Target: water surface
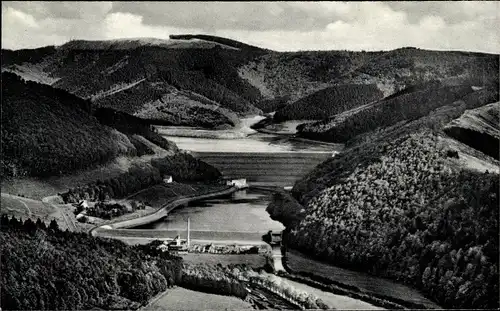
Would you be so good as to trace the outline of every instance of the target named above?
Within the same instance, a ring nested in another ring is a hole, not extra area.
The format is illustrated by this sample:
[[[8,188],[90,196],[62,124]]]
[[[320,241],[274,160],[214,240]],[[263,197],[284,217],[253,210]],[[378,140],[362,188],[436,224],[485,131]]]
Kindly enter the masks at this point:
[[[166,230],[177,230],[182,231],[186,229],[188,216],[190,219],[190,226],[192,231],[215,231],[248,232],[266,232],[269,230],[283,230],[284,226],[279,222],[272,220],[266,210],[269,200],[270,193],[256,191],[248,189],[234,193],[231,198],[224,198],[207,200],[195,203],[191,206],[185,207],[180,207],[172,211],[166,219],[142,227],[142,228]]]
[[[193,137],[163,136],[176,144],[180,149],[201,152],[260,152],[264,153],[283,152],[337,152],[342,149],[342,145],[324,143],[306,140],[287,135],[278,135],[259,133],[255,133],[244,138],[232,139],[198,138]]]

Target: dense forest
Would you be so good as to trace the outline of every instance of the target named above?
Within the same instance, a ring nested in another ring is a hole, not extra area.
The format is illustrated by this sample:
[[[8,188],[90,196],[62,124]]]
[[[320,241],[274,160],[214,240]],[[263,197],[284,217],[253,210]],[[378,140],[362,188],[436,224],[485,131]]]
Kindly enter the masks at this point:
[[[247,297],[248,292],[244,283],[232,276],[228,270],[224,269],[221,265],[215,266],[213,265],[204,264],[200,265],[184,265],[182,284],[184,287],[211,293],[235,296],[243,299]]]
[[[233,127],[239,123],[238,116],[233,112],[218,105],[216,102],[209,100],[205,97],[190,91],[172,91],[161,96],[145,105],[134,114],[137,116],[149,120],[152,124],[200,127],[212,129],[216,129],[224,127],[229,128]]]
[[[132,213],[138,210],[145,209],[145,204],[134,201],[126,205],[115,202],[111,202],[99,201],[101,202],[96,202],[94,206],[89,206],[85,214],[89,216],[96,217],[103,219],[109,220],[113,218],[121,216],[128,213]],[[78,214],[80,211],[78,207],[74,214]]]
[[[313,93],[298,100],[276,111],[274,115],[274,121],[279,122],[290,120],[307,120],[324,119],[334,115],[382,98],[383,94],[375,85],[365,84],[356,85],[339,85],[326,88]]]
[[[498,101],[498,90],[487,88],[474,92],[470,86],[463,86],[449,87],[438,84],[429,84],[412,92],[415,87],[410,87],[410,90],[402,91],[399,95],[384,99],[364,109],[350,115],[340,118],[335,117],[314,123],[298,126],[299,135],[307,138],[335,142],[346,142],[362,134],[392,126],[400,122],[408,122],[419,119],[435,112],[442,107],[462,104],[463,109],[456,109],[461,112],[454,117],[459,117],[465,110],[479,107],[492,102]]]
[[[39,219],[34,223],[30,218],[24,221],[2,215],[1,220],[2,231],[0,232],[2,269],[1,278],[1,308],[7,310],[89,310],[93,309],[116,310],[135,310],[146,304],[156,295],[174,286],[180,286],[203,292],[234,296],[245,299],[250,292],[248,288],[263,288],[267,294],[271,292],[282,295],[298,304],[307,308],[328,308],[321,300],[312,295],[307,295],[287,284],[275,276],[262,271],[258,273],[246,265],[195,265],[183,263],[182,259],[171,255],[159,247],[164,242],[157,240],[144,245],[129,246],[118,240],[95,238],[85,233],[78,233],[59,230],[57,223],[53,220],[48,227]]]
[[[135,134],[142,136],[154,144],[168,151],[178,152],[177,146],[160,135],[154,130],[149,121],[109,108],[97,108],[94,112],[94,116],[103,124],[114,128],[121,132],[126,134],[130,137]]]
[[[173,177],[174,180],[181,182],[193,182],[216,183],[221,182],[222,175],[218,169],[207,163],[194,157],[190,154],[181,152],[165,158],[152,159],[151,164],[159,170],[161,174],[167,174]]]
[[[120,155],[137,155],[137,150],[126,136],[113,129],[104,126],[89,113],[90,103],[64,91],[60,90],[38,83],[25,81],[14,74],[2,72],[2,133],[1,137],[2,149],[2,176],[46,176],[68,172],[89,167],[95,164],[104,163]]]
[[[131,247],[120,241],[94,238],[85,233],[62,232],[58,228],[54,220],[47,229],[39,219],[36,223],[30,220],[21,221],[14,218],[9,220],[4,214],[1,221],[2,229],[0,233],[2,270],[1,277],[2,282],[1,307],[5,310],[88,310],[96,308],[101,309],[136,309],[145,303],[155,295],[180,282],[182,278],[182,259],[153,251],[147,245]]]
[[[398,139],[380,142],[371,146],[364,146],[363,152],[351,150],[320,165],[306,178],[294,186],[293,194],[302,204],[306,214],[297,217],[289,226],[288,245],[336,265],[395,279],[419,288],[431,298],[445,307],[452,308],[498,308],[498,203],[499,175],[492,173],[483,173],[458,169],[452,164],[457,154],[443,145],[435,134],[425,131],[418,134],[404,135]],[[279,219],[280,208],[277,201],[271,211]]]

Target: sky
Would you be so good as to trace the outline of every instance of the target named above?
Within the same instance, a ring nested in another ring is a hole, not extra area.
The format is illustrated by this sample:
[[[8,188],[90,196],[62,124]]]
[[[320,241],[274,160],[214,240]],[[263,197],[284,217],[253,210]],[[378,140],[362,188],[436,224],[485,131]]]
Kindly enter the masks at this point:
[[[13,49],[32,48],[50,45],[60,45],[73,39],[100,40],[126,38],[151,37],[168,39],[169,34],[207,34],[225,37],[277,51],[316,50],[386,50],[411,46],[426,49],[479,51],[500,54],[500,2],[493,1],[357,2],[119,2],[50,2],[36,1],[30,2],[2,1],[2,48]]]

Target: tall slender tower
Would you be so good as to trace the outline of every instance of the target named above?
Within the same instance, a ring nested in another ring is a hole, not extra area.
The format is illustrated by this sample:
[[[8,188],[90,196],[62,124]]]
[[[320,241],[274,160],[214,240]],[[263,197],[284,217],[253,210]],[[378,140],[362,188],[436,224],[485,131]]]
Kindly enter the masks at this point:
[[[187,246],[189,249],[190,245],[190,217],[188,217],[187,224]]]

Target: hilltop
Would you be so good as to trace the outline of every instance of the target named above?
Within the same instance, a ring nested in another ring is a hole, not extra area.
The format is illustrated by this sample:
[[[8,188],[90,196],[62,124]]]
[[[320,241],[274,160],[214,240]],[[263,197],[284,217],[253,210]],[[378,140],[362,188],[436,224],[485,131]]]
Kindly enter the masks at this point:
[[[353,88],[352,94],[365,85],[375,94],[380,92],[387,97],[410,86],[436,80],[452,85],[468,84],[478,86],[493,85],[498,79],[498,55],[480,53],[432,51],[410,48],[376,52],[326,51],[280,52],[263,49],[237,41],[219,37],[203,35],[172,35],[168,40],[148,38],[122,39],[103,41],[74,40],[60,46],[18,51],[2,50],[2,71],[11,71],[31,80],[46,83],[92,101],[94,106],[111,108],[148,119],[157,124],[197,126],[208,128],[225,128],[237,126],[236,117],[258,114],[278,109],[277,116],[288,114],[292,111],[306,111],[305,107],[310,107],[317,112],[310,116],[293,113],[290,117],[299,119],[322,118],[362,104],[354,102],[340,106],[333,96],[332,100],[315,101],[330,90]],[[194,112],[185,113],[183,109]]]

